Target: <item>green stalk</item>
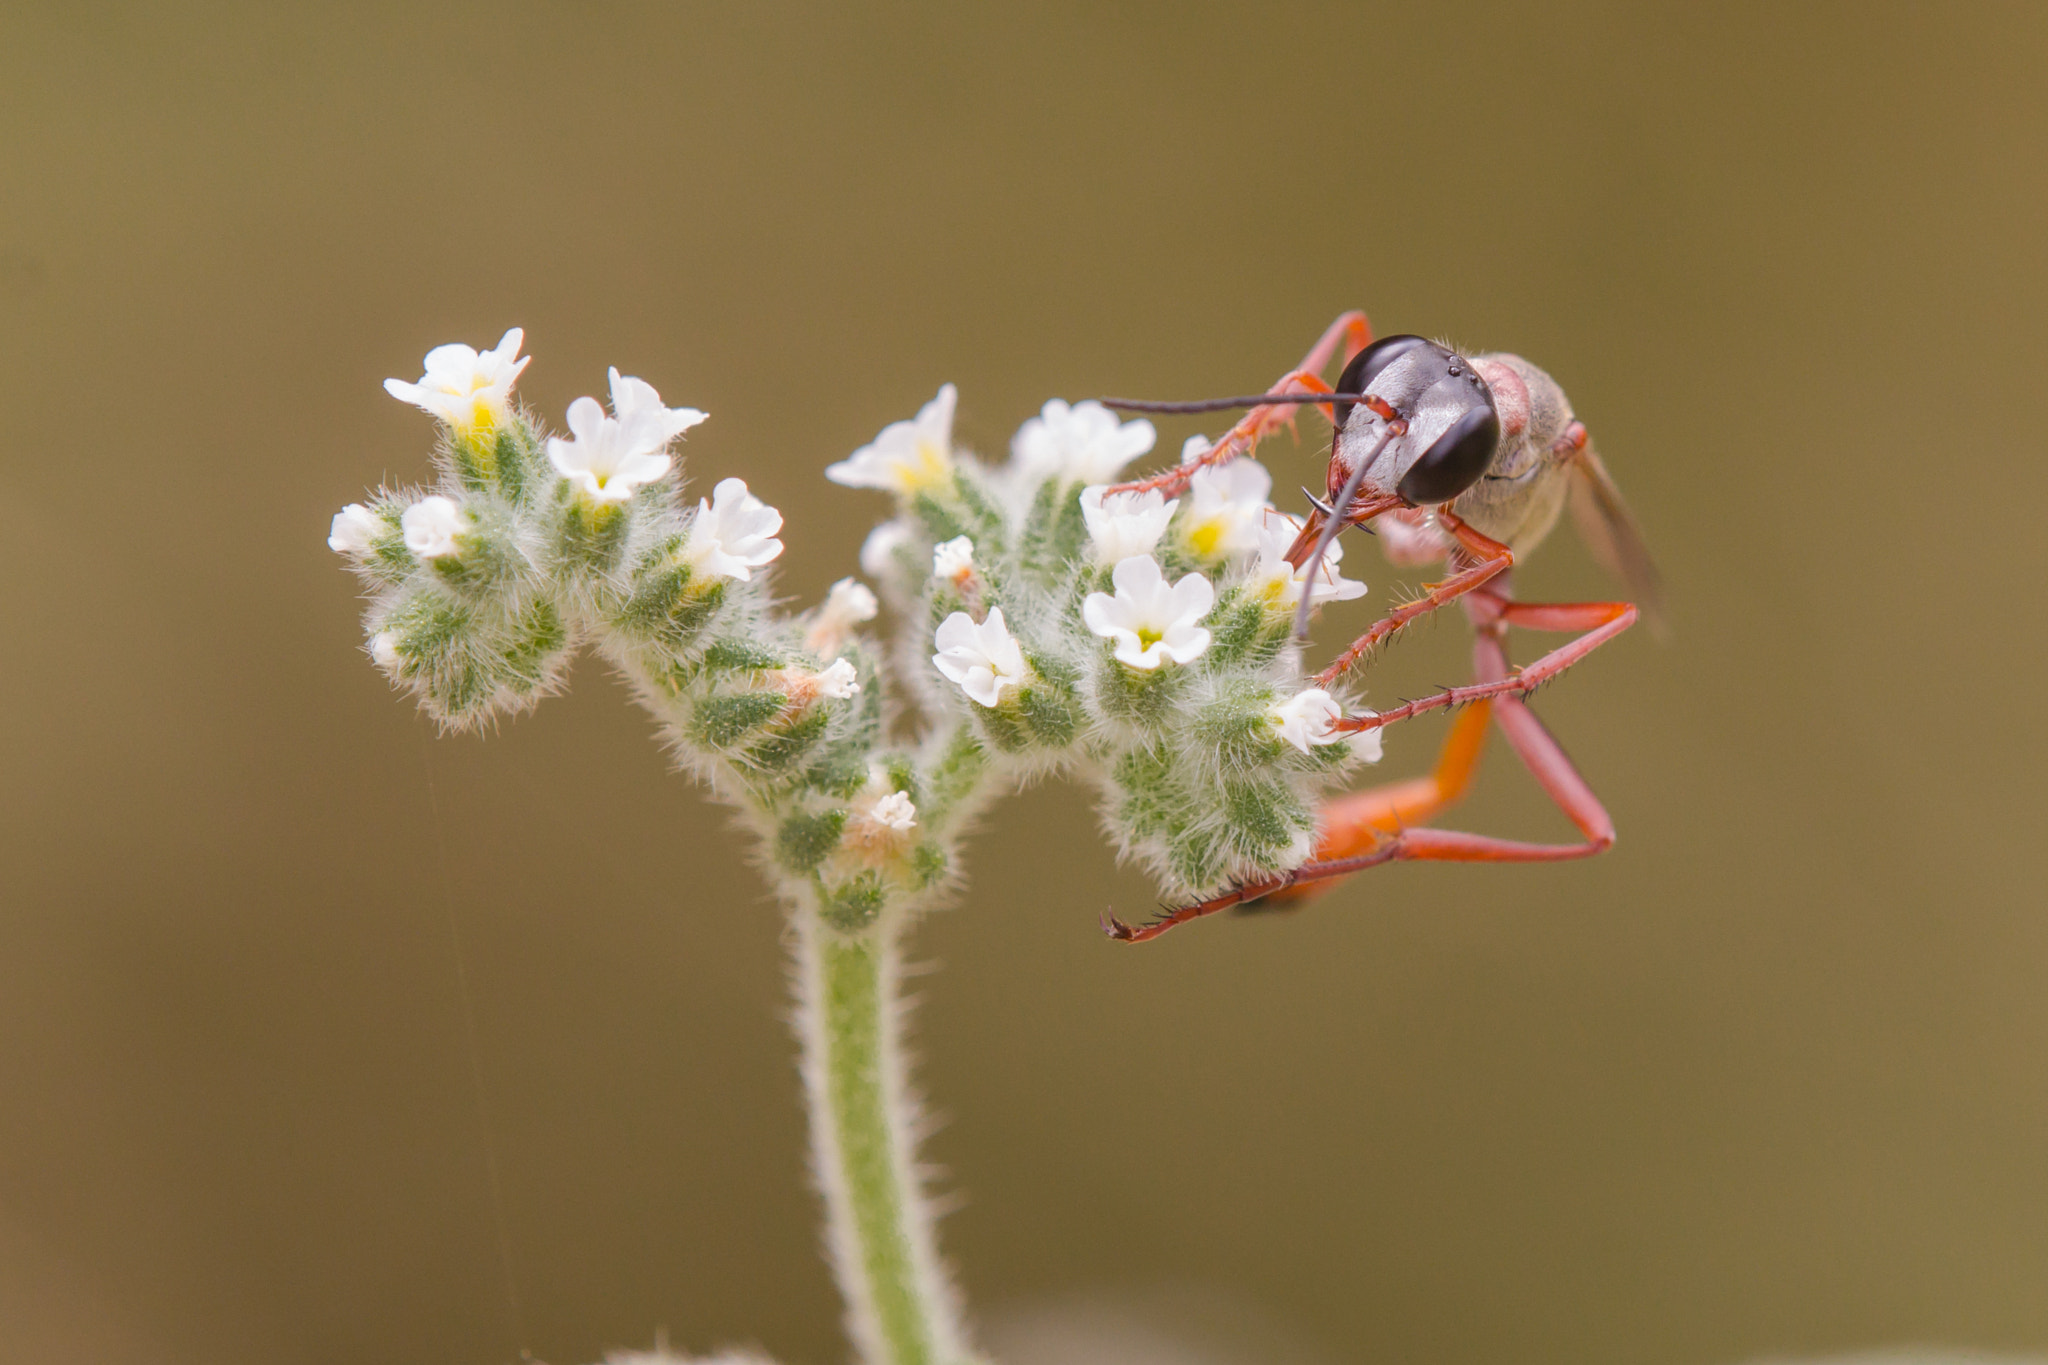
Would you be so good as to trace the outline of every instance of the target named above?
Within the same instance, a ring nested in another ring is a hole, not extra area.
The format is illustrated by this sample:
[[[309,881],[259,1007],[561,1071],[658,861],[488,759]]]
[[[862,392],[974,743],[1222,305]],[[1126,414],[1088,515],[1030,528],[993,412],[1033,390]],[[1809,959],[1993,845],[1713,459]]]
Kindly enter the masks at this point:
[[[914,1172],[915,1123],[907,1097],[899,1031],[897,915],[852,934],[825,926],[813,913],[799,912],[798,983],[805,1077],[815,1168],[827,1204],[828,1240],[856,1348],[866,1365],[952,1365],[964,1359],[953,1299],[938,1257],[930,1216]]]

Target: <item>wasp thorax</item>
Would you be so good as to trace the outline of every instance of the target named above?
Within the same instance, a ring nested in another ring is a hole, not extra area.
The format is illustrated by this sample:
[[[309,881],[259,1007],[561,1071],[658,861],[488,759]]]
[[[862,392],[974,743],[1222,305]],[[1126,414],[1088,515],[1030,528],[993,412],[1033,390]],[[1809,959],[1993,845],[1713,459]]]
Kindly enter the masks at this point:
[[[1469,359],[1448,348],[1418,336],[1400,335],[1381,339],[1355,356],[1339,379],[1338,392],[1368,394],[1367,400],[1337,405],[1338,432],[1329,473],[1329,492],[1337,498],[1364,459],[1366,467],[1356,482],[1354,497],[1397,495],[1415,506],[1447,502],[1472,485],[1485,471],[1500,443],[1501,425],[1489,385]]]

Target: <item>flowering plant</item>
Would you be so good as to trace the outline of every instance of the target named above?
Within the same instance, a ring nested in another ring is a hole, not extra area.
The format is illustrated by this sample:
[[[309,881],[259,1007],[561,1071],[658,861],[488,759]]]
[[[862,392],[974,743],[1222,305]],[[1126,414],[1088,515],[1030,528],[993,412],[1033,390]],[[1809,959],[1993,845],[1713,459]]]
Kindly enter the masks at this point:
[[[922,910],[958,891],[957,848],[971,817],[1022,780],[1060,772],[1094,783],[1109,836],[1177,899],[1299,867],[1312,850],[1315,801],[1351,764],[1378,759],[1378,732],[1340,733],[1346,697],[1308,682],[1290,626],[1304,592],[1316,608],[1366,591],[1338,574],[1334,545],[1310,581],[1283,558],[1301,528],[1269,505],[1270,476],[1249,459],[1195,472],[1182,499],[1106,487],[1156,440],[1149,422],[1122,422],[1100,404],[1052,402],[1022,426],[1006,464],[987,465],[953,445],[954,388],[823,472],[838,484],[888,494],[887,514],[860,554],[870,585],[846,577],[811,611],[776,611],[767,582],[784,519],[731,476],[691,506],[682,498],[676,443],[706,419],[697,409],[667,407],[652,384],[610,371],[610,411],[590,396],[569,405],[565,439],[512,400],[522,334],[513,328],[493,351],[436,347],[419,382],[385,386],[441,421],[435,489],[384,491],[335,515],[329,540],[366,584],[365,646],[374,663],[448,729],[471,729],[530,706],[558,686],[571,654],[588,647],[624,675],[680,762],[744,816],[796,927],[799,1020],[816,1171],[827,1202],[831,1251],[857,1349],[871,1363],[972,1360],[918,1175],[895,1006],[901,934]],[[868,633],[887,606],[893,646]]]

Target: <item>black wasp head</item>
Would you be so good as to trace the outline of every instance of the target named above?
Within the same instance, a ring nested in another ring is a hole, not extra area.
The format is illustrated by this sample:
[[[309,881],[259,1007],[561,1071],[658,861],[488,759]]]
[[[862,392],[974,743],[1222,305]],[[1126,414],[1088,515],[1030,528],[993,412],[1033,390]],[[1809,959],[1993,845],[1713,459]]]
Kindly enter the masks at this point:
[[[1416,335],[1401,334],[1381,338],[1368,345],[1347,363],[1336,385],[1336,393],[1358,394],[1367,393],[1373,381],[1396,360],[1421,348],[1428,350],[1441,350],[1424,338]],[[1353,404],[1340,402],[1334,405],[1335,426],[1340,430],[1346,425]]]
[[[1468,360],[1452,350],[1416,335],[1395,335],[1374,342],[1349,361],[1337,385],[1338,393],[1375,395],[1406,422],[1406,432],[1386,441],[1385,454],[1391,465],[1375,460],[1375,484],[1391,476],[1399,495],[1414,506],[1435,505],[1451,501],[1477,481],[1493,461],[1501,440],[1501,426],[1490,389]],[[1337,403],[1333,412],[1340,432],[1348,432],[1356,403]]]
[[[1485,400],[1467,409],[1432,443],[1401,477],[1397,490],[1409,502],[1419,507],[1450,502],[1479,480],[1493,460],[1500,443],[1500,424],[1489,395]]]

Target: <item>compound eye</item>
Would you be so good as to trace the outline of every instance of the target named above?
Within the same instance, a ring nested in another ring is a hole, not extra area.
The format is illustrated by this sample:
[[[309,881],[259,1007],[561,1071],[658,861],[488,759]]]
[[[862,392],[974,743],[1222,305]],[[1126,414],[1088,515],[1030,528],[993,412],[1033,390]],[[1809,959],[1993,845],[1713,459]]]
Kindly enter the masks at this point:
[[[1363,393],[1390,364],[1419,347],[1431,347],[1432,343],[1420,336],[1401,334],[1379,339],[1369,345],[1347,364],[1338,381],[1336,391],[1342,393]],[[1334,405],[1335,426],[1341,431],[1345,426],[1354,403],[1339,403]]]
[[[1476,482],[1486,470],[1499,447],[1500,423],[1491,403],[1468,410],[1451,425],[1405,473],[1398,486],[1399,494],[1416,507],[1448,503]]]

